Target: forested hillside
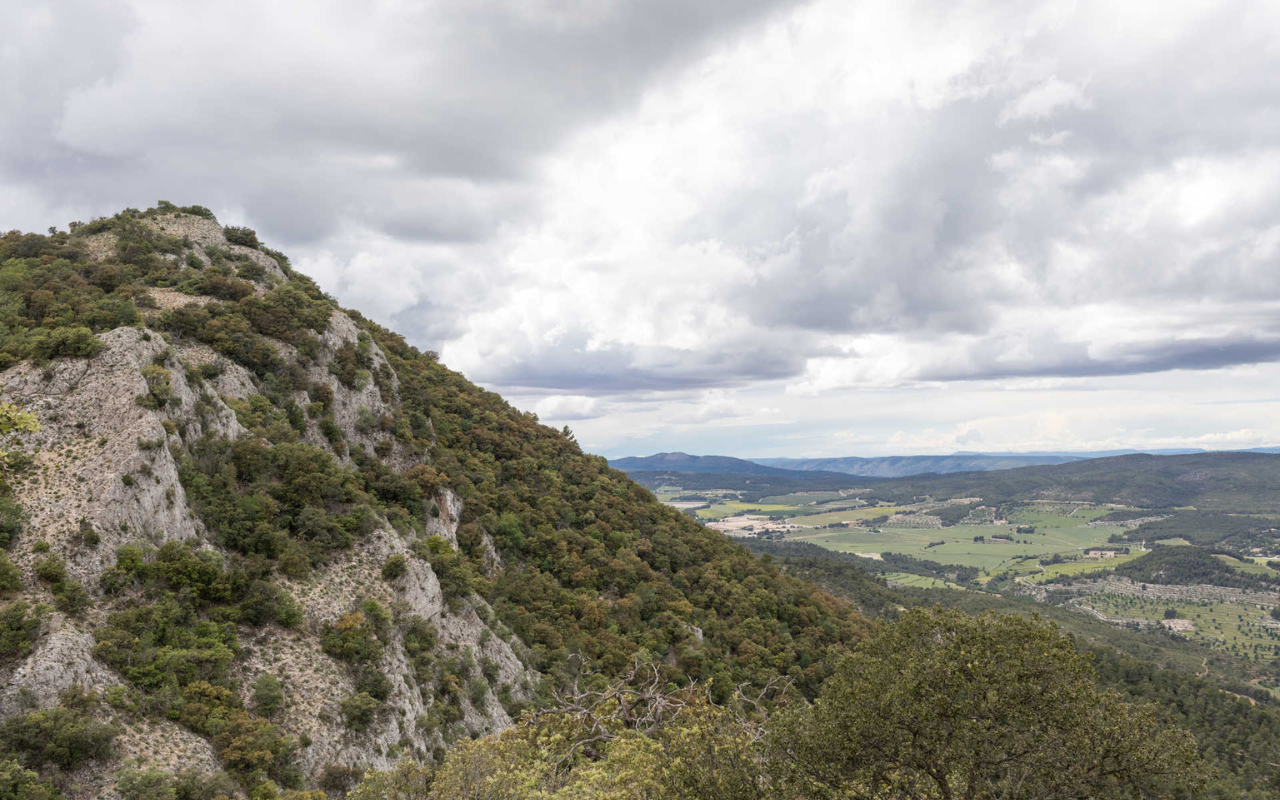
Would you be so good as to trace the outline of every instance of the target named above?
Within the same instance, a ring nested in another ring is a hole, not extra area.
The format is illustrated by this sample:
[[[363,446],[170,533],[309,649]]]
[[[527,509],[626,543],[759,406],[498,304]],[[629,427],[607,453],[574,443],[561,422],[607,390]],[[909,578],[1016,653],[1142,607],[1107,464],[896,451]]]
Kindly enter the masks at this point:
[[[402,754],[430,762],[457,740],[501,729],[585,673],[603,681],[649,663],[672,690],[699,682],[717,699],[782,677],[811,697],[831,670],[832,654],[865,638],[870,625],[844,603],[761,562],[732,543],[656,502],[651,494],[578,447],[568,431],[552,431],[355,312],[346,312],[247,229],[221,227],[206,209],[163,204],[45,235],[12,232],[0,238],[0,398],[34,414],[39,432],[10,435],[3,517],[4,714],[12,720],[0,737],[12,761],[78,797],[111,790],[118,769],[190,768],[227,774],[226,787],[343,790],[368,766],[392,765]],[[70,749],[53,756],[15,726],[40,726]],[[145,796],[146,775],[122,772],[127,796]]]

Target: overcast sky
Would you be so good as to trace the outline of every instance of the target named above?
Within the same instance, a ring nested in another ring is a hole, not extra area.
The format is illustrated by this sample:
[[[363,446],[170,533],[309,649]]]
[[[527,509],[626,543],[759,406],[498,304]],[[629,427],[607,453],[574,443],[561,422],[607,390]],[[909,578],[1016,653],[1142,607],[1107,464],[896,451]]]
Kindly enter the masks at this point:
[[[1231,448],[1280,444],[1280,62],[1280,2],[784,2],[780,0],[491,0],[347,2],[0,0],[0,228],[39,229],[165,200],[211,206],[224,223],[250,225],[335,295],[550,424],[571,426],[588,449],[611,456],[673,450],[746,456],[812,456],[1189,446]]]

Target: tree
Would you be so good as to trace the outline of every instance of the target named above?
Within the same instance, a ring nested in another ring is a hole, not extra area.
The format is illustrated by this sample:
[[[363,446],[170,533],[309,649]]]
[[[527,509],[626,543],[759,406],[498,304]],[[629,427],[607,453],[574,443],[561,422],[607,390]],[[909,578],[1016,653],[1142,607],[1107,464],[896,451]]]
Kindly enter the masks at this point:
[[[1098,691],[1090,662],[1051,623],[1012,616],[985,615],[975,618],[954,610],[913,609],[842,659],[813,705],[782,714],[770,727],[769,742],[786,780],[801,795],[834,793],[850,798],[949,800],[1164,797],[1173,787],[1193,793],[1204,783],[1207,767],[1197,758],[1193,738],[1183,731],[1158,726],[1152,707],[1126,705],[1115,693]]]

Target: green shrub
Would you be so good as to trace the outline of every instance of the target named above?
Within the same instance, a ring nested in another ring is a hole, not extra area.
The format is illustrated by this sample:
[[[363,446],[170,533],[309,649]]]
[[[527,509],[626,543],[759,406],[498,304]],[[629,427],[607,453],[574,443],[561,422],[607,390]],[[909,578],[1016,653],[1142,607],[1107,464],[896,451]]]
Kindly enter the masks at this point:
[[[174,774],[152,769],[130,769],[126,768],[117,774],[115,788],[124,800],[176,800],[175,778]]]
[[[489,687],[488,683],[482,679],[477,679],[472,681],[470,685],[469,698],[472,706],[478,708],[482,707],[484,700],[488,693]]]
[[[92,605],[92,599],[85,588],[79,581],[68,579],[56,584],[53,588],[56,608],[62,613],[72,616],[79,616]]]
[[[407,571],[408,562],[406,556],[399,554],[388,557],[383,566],[382,571],[382,577],[386,580],[391,581],[403,576]]]
[[[244,246],[256,249],[261,246],[255,231],[247,227],[226,226],[222,229],[228,242],[232,244]]]
[[[0,761],[0,797],[4,800],[63,800],[63,796],[51,785],[40,780],[40,776],[36,773],[26,769],[16,761],[7,758]]]
[[[376,718],[381,704],[368,694],[360,692],[340,702],[340,706],[347,728],[356,731],[364,731]]]
[[[0,663],[7,662],[28,655],[32,650],[40,630],[44,614],[48,607],[40,605],[32,607],[21,599],[0,608]]]
[[[312,567],[311,560],[306,547],[297,541],[289,541],[284,547],[277,561],[277,567],[281,573],[293,578],[304,579],[310,575]]]
[[[284,701],[283,683],[278,677],[268,674],[263,674],[256,679],[252,685],[253,689],[253,704],[259,716],[270,718],[280,709]]]
[[[142,368],[142,375],[146,382],[148,389],[145,393],[138,395],[135,402],[148,409],[157,410],[171,403],[174,399],[171,371],[155,364],[148,364]]]
[[[19,590],[22,586],[22,572],[12,561],[7,554],[0,550],[0,592],[5,592]]]
[[[51,764],[65,770],[75,770],[89,761],[109,758],[112,753],[112,743],[120,730],[113,725],[99,722],[91,716],[98,703],[96,693],[74,686],[62,693],[57,707],[9,718],[0,723],[0,744],[8,751],[16,753],[23,766],[37,769]]]
[[[381,672],[370,666],[357,671],[355,686],[357,692],[368,694],[376,700],[385,701],[390,695],[392,686],[388,678]]]
[[[25,517],[23,510],[19,504],[10,497],[0,496],[0,548],[6,549],[10,548],[22,530]]]
[[[100,542],[100,536],[89,520],[82,518],[79,524],[79,532],[81,541],[84,545],[92,547],[97,546]]]
[[[375,628],[361,611],[355,611],[344,615],[334,623],[325,623],[322,630],[321,638],[322,650],[333,657],[355,665],[360,665],[375,662],[381,657],[383,648],[375,633]]]
[[[57,357],[91,357],[101,350],[104,346],[87,327],[76,326],[56,328],[52,330],[38,329],[29,343],[26,356],[35,360],[42,361]]]
[[[456,551],[444,539],[434,536],[427,539],[414,542],[413,547],[414,554],[430,563],[440,583],[443,595],[451,610],[456,613],[461,607],[461,603],[474,591],[475,575],[466,557]]]
[[[33,568],[36,577],[42,581],[53,584],[59,583],[66,580],[67,575],[65,562],[61,555],[51,553],[36,561]]]
[[[368,383],[373,362],[370,353],[370,348],[367,338],[358,345],[346,342],[336,351],[329,365],[329,372],[336,377],[343,386],[356,391],[362,390]]]

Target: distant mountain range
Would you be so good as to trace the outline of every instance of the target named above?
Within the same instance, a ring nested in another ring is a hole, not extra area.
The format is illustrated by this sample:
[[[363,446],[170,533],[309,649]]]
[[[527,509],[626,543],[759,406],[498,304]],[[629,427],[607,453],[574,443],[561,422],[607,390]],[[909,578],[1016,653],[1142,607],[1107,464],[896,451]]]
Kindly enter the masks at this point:
[[[628,457],[609,461],[611,466],[625,472],[665,472],[726,474],[772,476],[780,477],[793,476],[798,472],[814,471],[803,468],[786,468],[725,456],[695,456],[680,452],[672,452],[643,457]]]
[[[959,454],[948,456],[902,456],[871,458],[858,457],[801,459],[779,458],[752,460],[723,456],[697,456],[679,452],[671,452],[642,457],[629,457],[611,460],[609,465],[626,472],[662,472],[703,473],[784,477],[802,477],[806,474],[822,473],[874,478],[894,478],[930,473],[944,474],[973,471],[987,471],[1019,467],[1059,464],[1080,459],[1062,456],[1042,455],[1003,455]]]
[[[679,452],[661,453],[645,457],[629,457],[611,460],[610,465],[626,472],[671,472],[796,477],[798,473],[818,472],[872,478],[897,478],[931,473],[942,474],[995,471],[1022,467],[1056,465],[1086,460],[1136,454],[1163,455],[1201,454],[1211,451],[1185,448],[1181,449],[1089,451],[1085,452],[1056,451],[1017,453],[994,453],[960,452],[948,455],[810,458],[763,458],[750,460],[725,456],[697,456]],[[1280,448],[1256,448],[1239,452],[1280,453]]]
[[[848,457],[805,459],[780,458],[762,459],[757,463],[784,469],[806,471],[821,470],[865,477],[895,478],[930,473],[945,474],[965,472],[1002,470],[1020,467],[1061,464],[1083,459],[1064,455],[1016,455],[955,454],[934,456],[895,456],[870,458]]]

